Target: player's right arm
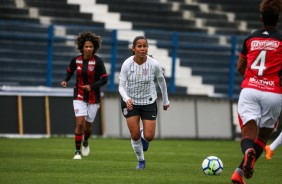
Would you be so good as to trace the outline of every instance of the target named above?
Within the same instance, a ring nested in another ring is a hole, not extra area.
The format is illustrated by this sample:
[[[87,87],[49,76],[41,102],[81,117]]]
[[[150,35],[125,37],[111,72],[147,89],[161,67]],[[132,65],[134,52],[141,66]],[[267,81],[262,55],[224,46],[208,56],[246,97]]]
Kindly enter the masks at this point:
[[[75,70],[76,70],[76,57],[74,57],[70,62],[69,66],[68,66],[65,78],[60,84],[61,86],[65,88],[67,85],[67,83],[73,75]]]

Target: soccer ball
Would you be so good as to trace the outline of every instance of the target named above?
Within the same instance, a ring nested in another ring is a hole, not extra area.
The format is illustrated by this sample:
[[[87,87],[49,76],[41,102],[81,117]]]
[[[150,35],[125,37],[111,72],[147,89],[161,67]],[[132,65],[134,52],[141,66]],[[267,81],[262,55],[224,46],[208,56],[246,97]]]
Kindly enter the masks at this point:
[[[223,169],[223,164],[222,162],[218,157],[214,156],[208,156],[207,159],[206,157],[202,163],[202,168],[203,172],[207,175],[220,175],[222,173]]]

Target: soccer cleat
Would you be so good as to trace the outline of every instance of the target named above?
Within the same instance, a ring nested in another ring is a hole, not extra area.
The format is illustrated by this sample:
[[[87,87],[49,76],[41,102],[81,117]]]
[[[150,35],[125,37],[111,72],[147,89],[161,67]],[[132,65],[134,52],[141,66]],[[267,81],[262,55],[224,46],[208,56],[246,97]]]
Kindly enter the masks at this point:
[[[144,139],[141,135],[142,135],[143,129],[140,130],[140,135],[143,148],[143,151],[147,151],[149,146],[149,142]]]
[[[267,145],[266,147],[265,145],[265,150],[266,154],[265,158],[268,160],[270,160],[274,152],[274,151],[271,150],[269,145]]]
[[[245,178],[249,179],[250,178],[252,177],[254,170],[254,166],[256,158],[256,152],[253,148],[249,148],[246,152],[244,157],[244,161],[243,168]]]
[[[82,148],[82,155],[84,156],[88,156],[90,152],[90,148],[87,141],[83,141]]]
[[[74,158],[72,159],[79,160],[81,159],[81,152],[80,151],[76,151],[75,154]]]
[[[136,170],[141,170],[145,169],[146,165],[146,164],[145,160],[141,161],[138,161],[138,163],[136,167]]]
[[[246,182],[244,180],[242,175],[240,175],[240,173],[236,170],[237,171],[233,171],[235,172],[233,173],[231,178],[232,182],[232,184],[246,184]]]

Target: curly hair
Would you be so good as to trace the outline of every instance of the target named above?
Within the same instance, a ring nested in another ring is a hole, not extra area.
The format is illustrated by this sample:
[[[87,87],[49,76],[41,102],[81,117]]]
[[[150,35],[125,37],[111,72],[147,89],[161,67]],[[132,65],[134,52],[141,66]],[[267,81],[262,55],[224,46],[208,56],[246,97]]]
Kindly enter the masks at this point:
[[[84,31],[86,32],[79,33],[78,37],[76,39],[77,46],[77,50],[79,50],[82,54],[83,52],[83,48],[86,41],[91,41],[93,43],[94,49],[94,53],[92,54],[96,53],[101,46],[101,41],[102,43],[101,37],[96,35],[93,33],[89,31]]]
[[[280,14],[282,11],[282,0],[263,0],[260,5],[260,9],[263,25],[266,27],[276,27],[278,24],[280,18]]]

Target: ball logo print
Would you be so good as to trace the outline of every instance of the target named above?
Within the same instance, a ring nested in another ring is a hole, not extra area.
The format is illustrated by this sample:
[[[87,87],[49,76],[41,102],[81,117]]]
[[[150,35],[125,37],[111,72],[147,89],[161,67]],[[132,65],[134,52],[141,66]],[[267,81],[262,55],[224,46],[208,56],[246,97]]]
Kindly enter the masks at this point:
[[[203,172],[207,175],[220,175],[222,173],[223,169],[223,164],[222,162],[218,157],[214,156],[208,156],[207,159],[206,157],[202,163],[202,168]]]

